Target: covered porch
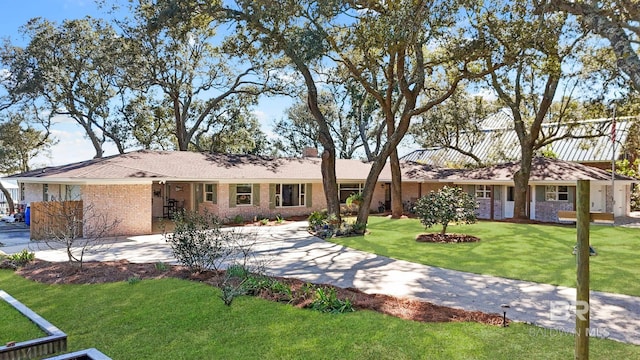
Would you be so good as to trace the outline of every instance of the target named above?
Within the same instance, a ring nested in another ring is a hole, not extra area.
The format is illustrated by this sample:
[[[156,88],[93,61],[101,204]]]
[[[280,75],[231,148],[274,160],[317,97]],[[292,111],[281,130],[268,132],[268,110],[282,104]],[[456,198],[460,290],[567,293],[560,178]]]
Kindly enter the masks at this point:
[[[176,212],[185,210],[190,211],[195,210],[196,189],[197,187],[195,183],[187,182],[179,182],[165,181],[161,180],[152,184],[152,214],[154,226],[154,232],[156,227],[155,224],[162,222],[160,219],[168,220],[172,219]]]

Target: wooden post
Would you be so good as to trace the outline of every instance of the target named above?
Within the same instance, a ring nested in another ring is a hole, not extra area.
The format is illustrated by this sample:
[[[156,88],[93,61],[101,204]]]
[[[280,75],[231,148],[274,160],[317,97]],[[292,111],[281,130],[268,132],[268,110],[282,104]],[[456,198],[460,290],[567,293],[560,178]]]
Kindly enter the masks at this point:
[[[590,246],[589,242],[590,208],[590,182],[587,180],[578,180],[577,185],[576,217],[577,239],[577,277],[576,310],[576,324],[575,359],[586,360],[589,358],[589,296],[589,266]]]

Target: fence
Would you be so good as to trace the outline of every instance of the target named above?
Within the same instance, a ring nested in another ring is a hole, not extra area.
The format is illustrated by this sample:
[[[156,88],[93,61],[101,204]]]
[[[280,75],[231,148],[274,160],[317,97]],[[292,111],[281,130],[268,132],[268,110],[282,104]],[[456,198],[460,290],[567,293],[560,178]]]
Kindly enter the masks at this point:
[[[51,201],[49,202],[32,202],[30,205],[30,236],[32,240],[38,240],[60,238],[77,238],[83,236],[83,201]]]

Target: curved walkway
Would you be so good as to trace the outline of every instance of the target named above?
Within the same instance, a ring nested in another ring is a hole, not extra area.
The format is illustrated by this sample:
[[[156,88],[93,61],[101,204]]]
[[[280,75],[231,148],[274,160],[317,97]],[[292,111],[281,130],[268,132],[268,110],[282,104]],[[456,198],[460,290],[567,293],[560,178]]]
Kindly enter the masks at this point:
[[[305,221],[274,227],[250,227],[239,230],[255,235],[256,242],[253,247],[257,261],[272,275],[293,277],[312,282],[333,284],[342,287],[354,287],[369,293],[382,293],[396,296],[417,298],[441,305],[493,313],[502,313],[501,305],[508,305],[507,316],[512,320],[534,324],[548,330],[533,331],[531,336],[558,336],[559,331],[574,332],[574,315],[569,313],[570,302],[575,299],[575,289],[563,287],[462,272],[397,260],[356,250],[328,242],[308,234]],[[640,345],[640,298],[618,294],[591,291],[591,335]],[[160,262],[175,263],[170,248],[160,235],[133,237],[111,243],[107,251],[85,255],[87,260],[106,261],[124,259],[133,262]],[[52,250],[38,243],[14,244],[0,249],[8,253],[16,252],[27,246],[40,258],[51,261],[66,261],[65,253],[60,250]]]

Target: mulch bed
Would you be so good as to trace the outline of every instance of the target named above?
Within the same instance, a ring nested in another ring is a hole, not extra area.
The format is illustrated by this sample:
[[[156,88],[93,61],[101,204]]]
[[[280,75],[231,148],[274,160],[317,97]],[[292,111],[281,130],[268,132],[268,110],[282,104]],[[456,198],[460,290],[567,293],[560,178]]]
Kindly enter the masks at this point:
[[[125,281],[134,277],[141,279],[156,279],[172,277],[202,282],[216,286],[222,283],[224,272],[220,271],[209,271],[197,273],[192,273],[184,266],[167,266],[165,270],[158,269],[154,263],[136,264],[125,260],[114,262],[85,262],[82,269],[67,263],[55,263],[40,260],[36,260],[15,271],[20,275],[26,278],[37,282],[49,284],[92,284]],[[503,321],[502,316],[498,314],[489,314],[477,311],[468,311],[435,305],[427,302],[378,294],[368,294],[354,288],[341,288],[328,285],[318,285],[327,288],[334,288],[339,299],[350,299],[355,308],[359,310],[370,310],[409,320],[424,322],[475,322],[492,325],[502,325]],[[299,279],[275,277],[280,281],[289,285],[294,294],[308,283]],[[309,305],[313,299],[302,297],[294,297],[294,300],[288,302],[295,306],[303,308]],[[263,291],[256,296],[273,301],[282,301],[282,296],[268,291]]]
[[[476,242],[480,241],[480,238],[471,235],[461,234],[449,234],[431,233],[426,234],[421,234],[416,237],[417,242],[442,243],[461,243]]]

